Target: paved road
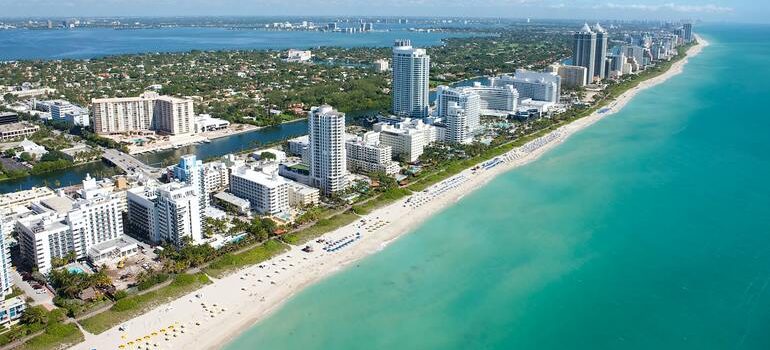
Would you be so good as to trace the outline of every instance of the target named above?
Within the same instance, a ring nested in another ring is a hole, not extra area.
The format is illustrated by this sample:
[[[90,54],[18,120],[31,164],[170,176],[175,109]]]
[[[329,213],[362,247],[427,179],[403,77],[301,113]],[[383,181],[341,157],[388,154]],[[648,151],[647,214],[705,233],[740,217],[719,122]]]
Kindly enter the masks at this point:
[[[102,157],[116,166],[120,168],[125,172],[129,174],[137,172],[142,172],[151,177],[158,177],[160,173],[160,169],[147,165],[130,155],[114,149],[105,149]]]

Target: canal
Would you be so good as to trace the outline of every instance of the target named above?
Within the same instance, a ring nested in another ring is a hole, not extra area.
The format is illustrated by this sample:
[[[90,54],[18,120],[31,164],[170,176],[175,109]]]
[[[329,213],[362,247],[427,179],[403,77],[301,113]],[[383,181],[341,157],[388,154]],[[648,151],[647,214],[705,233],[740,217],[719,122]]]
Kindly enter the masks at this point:
[[[300,120],[275,126],[263,128],[245,133],[238,134],[213,140],[209,143],[191,145],[175,149],[137,155],[138,159],[148,164],[159,167],[174,164],[185,154],[195,154],[201,159],[209,159],[228,154],[256,148],[260,146],[299,136],[307,133],[307,120]],[[0,181],[0,193],[7,193],[42,186],[58,187],[79,184],[88,173],[97,178],[109,177],[118,174],[117,170],[103,162],[93,162],[58,171],[37,175],[32,175],[17,179]]]

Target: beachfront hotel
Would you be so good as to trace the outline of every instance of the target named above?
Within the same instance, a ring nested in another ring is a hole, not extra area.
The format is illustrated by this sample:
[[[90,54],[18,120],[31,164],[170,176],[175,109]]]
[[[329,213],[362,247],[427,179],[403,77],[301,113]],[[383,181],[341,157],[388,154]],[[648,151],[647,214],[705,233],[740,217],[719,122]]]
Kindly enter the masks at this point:
[[[181,135],[195,133],[195,120],[192,100],[160,95],[154,92],[145,92],[138,97],[93,99],[92,104],[94,131],[101,135],[135,133],[154,131],[169,135]]]
[[[43,273],[47,273],[52,267],[51,258],[61,258],[73,251],[78,258],[90,257],[92,247],[120,239],[123,234],[122,199],[120,194],[98,185],[95,179],[87,176],[77,198],[66,197],[62,194],[46,198],[30,204],[32,214],[17,221],[22,259]]]
[[[446,86],[439,86],[437,90],[437,97],[436,104],[437,116],[442,119],[447,128],[445,140],[450,143],[468,143],[472,142],[473,135],[479,130],[480,126],[481,103],[479,94],[475,91],[471,89],[453,88]]]
[[[264,215],[276,215],[289,210],[289,182],[279,175],[276,168],[271,170],[269,174],[263,171],[254,170],[246,166],[243,166],[234,170],[230,176],[230,192],[237,197],[248,200],[252,209]]]
[[[429,80],[430,58],[424,49],[414,48],[409,40],[397,40],[393,46],[392,69],[392,84],[391,88],[392,102],[392,113],[398,116],[418,118],[424,118],[428,116],[429,96]]]
[[[495,87],[483,85],[478,81],[471,87],[466,87],[462,88],[476,93],[479,97],[480,114],[486,116],[506,116],[515,113],[518,107],[519,93],[512,85],[507,85]]]
[[[345,151],[345,114],[337,111],[330,106],[324,105],[319,107],[313,107],[308,116],[309,138],[309,160],[311,185],[319,189],[326,195],[342,191],[348,187],[346,156]]]
[[[534,101],[542,101],[554,103],[558,103],[560,98],[561,90],[561,78],[556,72],[537,72],[521,69],[517,69],[513,77],[509,75],[505,75],[489,78],[490,85],[496,87],[511,85],[516,89],[519,94],[519,100],[530,99]]]
[[[368,132],[361,137],[346,141],[347,167],[352,172],[357,172],[366,174],[380,172],[390,175],[395,175],[400,171],[400,167],[397,162],[392,161],[392,147],[381,143],[379,133],[375,132]]]
[[[400,121],[392,123],[380,122],[373,125],[373,130],[379,133],[381,144],[391,147],[393,157],[408,162],[416,162],[422,154],[425,147],[444,137],[439,135],[439,128],[433,125],[426,124],[420,119],[412,119],[406,118]]]
[[[199,190],[195,186],[179,182],[173,182],[168,184],[158,185],[153,184],[130,189],[127,196],[128,204],[128,231],[137,237],[150,240],[156,243],[168,242],[180,248],[188,236],[193,244],[203,243],[201,210],[199,202],[201,198],[197,195]]]

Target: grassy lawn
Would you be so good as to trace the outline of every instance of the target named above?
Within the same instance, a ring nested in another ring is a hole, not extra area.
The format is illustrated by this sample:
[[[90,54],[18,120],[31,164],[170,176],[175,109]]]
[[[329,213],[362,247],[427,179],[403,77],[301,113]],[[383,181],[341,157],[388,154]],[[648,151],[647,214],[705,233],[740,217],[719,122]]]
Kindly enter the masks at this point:
[[[359,216],[350,211],[338,214],[327,219],[322,219],[312,226],[297,232],[288,234],[283,236],[284,242],[295,245],[300,245],[335,229],[351,223],[357,220]]]
[[[85,339],[82,333],[75,324],[68,324],[57,323],[53,324],[49,324],[44,333],[29,340],[16,349],[23,350],[40,350],[57,349],[64,348],[81,342]]]
[[[219,278],[246,266],[257,264],[279,254],[288,250],[288,246],[277,240],[271,239],[260,245],[243,252],[236,254],[228,253],[214,260],[204,271],[208,275]]]
[[[109,310],[80,321],[81,326],[86,330],[94,334],[99,334],[123,322],[146,312],[152,308],[166,302],[170,301],[210,283],[210,281],[206,275],[201,273],[193,275],[178,275],[170,285],[151,292],[139,295],[133,295],[117,301]]]

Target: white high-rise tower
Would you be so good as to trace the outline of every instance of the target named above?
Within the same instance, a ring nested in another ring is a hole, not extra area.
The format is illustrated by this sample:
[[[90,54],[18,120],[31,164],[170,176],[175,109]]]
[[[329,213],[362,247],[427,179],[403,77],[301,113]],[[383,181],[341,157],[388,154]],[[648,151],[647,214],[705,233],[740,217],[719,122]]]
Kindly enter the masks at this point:
[[[313,107],[309,113],[309,144],[310,174],[312,185],[320,189],[324,194],[331,194],[347,188],[347,170],[345,144],[345,115],[326,105],[318,107]]]
[[[392,100],[392,111],[395,115],[412,117],[417,118],[423,118],[428,116],[429,95],[429,80],[430,58],[424,49],[412,48],[410,40],[397,40],[394,45],[393,49],[392,70],[393,77],[391,90]]]

